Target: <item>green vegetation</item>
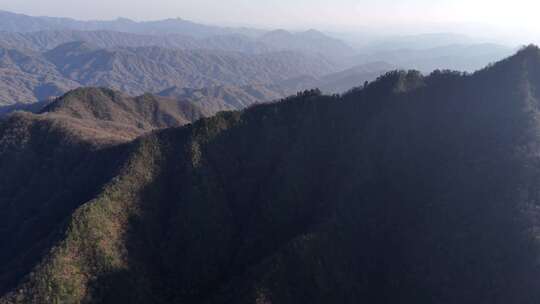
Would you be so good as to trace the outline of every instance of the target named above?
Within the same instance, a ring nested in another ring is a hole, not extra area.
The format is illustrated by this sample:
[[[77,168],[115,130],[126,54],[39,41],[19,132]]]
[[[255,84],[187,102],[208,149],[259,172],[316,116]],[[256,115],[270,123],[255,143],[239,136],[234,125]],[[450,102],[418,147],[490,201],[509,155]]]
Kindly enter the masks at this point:
[[[114,170],[101,173],[103,183],[84,183],[95,187],[92,195],[81,195],[59,200],[72,208],[60,207],[65,226],[52,221],[46,231],[61,230],[61,235],[44,245],[39,263],[19,271],[5,263],[2,267],[17,274],[5,286],[6,293],[0,303],[423,303],[537,303],[540,299],[538,259],[538,196],[540,128],[539,120],[540,50],[530,46],[509,59],[471,75],[439,71],[425,77],[416,72],[393,72],[342,96],[324,96],[317,90],[307,91],[276,103],[253,106],[242,112],[222,112],[211,118],[204,118],[188,126],[152,132],[128,144],[94,150],[85,165],[92,169],[101,162],[97,155],[117,162]],[[63,181],[46,193],[54,197],[80,184]],[[13,127],[0,126],[0,142],[19,137]],[[40,145],[34,162],[59,158]],[[0,207],[14,205],[19,197],[6,191]],[[12,163],[3,150],[12,146],[0,144],[0,164]],[[6,235],[21,226],[13,225],[0,230]],[[16,223],[26,222],[29,216],[22,213]],[[70,141],[65,147],[70,150],[77,146]],[[21,120],[13,116],[11,124],[19,124]],[[31,142],[42,136],[27,136]],[[26,203],[43,201],[27,198]]]

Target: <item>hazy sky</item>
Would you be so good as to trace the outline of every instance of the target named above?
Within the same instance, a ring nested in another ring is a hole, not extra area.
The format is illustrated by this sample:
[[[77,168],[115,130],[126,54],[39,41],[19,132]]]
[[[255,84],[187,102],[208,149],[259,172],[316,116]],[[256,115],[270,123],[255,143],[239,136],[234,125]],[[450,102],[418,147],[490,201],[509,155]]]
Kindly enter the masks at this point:
[[[383,28],[417,28],[428,32],[431,26],[434,31],[474,25],[477,30],[483,28],[479,25],[505,30],[508,35],[515,33],[540,33],[540,24],[537,20],[540,9],[540,2],[535,0],[354,0],[198,0],[0,0],[0,9],[35,15],[63,16],[81,19],[112,19],[120,16],[140,20],[144,20],[181,17],[187,19],[209,23],[226,24],[239,24],[291,28],[324,27],[328,29]]]

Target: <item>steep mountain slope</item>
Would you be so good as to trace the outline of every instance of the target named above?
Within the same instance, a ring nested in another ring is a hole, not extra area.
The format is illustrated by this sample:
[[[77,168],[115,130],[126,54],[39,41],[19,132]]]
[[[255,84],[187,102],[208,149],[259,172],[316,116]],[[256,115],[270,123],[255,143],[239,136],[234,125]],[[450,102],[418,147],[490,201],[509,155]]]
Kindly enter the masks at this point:
[[[72,91],[35,109],[36,115],[28,113],[15,113],[0,121],[0,169],[2,173],[0,189],[1,220],[0,231],[0,293],[20,279],[20,274],[30,270],[52,244],[60,238],[57,228],[66,226],[65,220],[79,205],[77,201],[91,199],[122,165],[127,156],[125,152],[128,147],[119,144],[156,129],[184,125],[200,118],[204,114],[196,107],[189,103],[147,94],[139,97],[130,97],[118,92],[102,88],[85,88]]]
[[[437,72],[425,78],[418,72],[391,72],[366,86],[339,97],[322,96],[313,90],[278,103],[256,106],[242,112],[225,112],[183,128],[173,128],[150,134],[119,148],[117,159],[123,164],[91,199],[83,195],[65,200],[64,221],[56,221],[47,230],[58,232],[56,242],[46,242],[41,252],[47,252],[33,271],[2,264],[9,276],[1,288],[7,292],[0,303],[463,303],[539,303],[540,283],[538,230],[540,223],[538,194],[540,127],[538,88],[540,84],[540,49],[530,46],[509,59],[471,75]],[[0,138],[12,138],[12,128],[3,125]],[[3,203],[11,206],[15,195],[7,195]],[[89,159],[84,165],[92,168],[100,162]],[[7,225],[2,231],[7,234],[17,228]],[[69,191],[74,185],[60,184]],[[74,206],[81,206],[68,217]],[[7,157],[0,154],[0,164]]]
[[[92,199],[95,194],[101,191],[101,187],[114,176],[127,157],[126,147],[117,145],[154,129],[186,124],[201,117],[202,113],[192,105],[161,97],[147,95],[131,98],[107,89],[88,88],[75,90],[37,110],[41,114],[19,113],[13,114],[0,121],[0,202],[1,208],[0,217],[0,294],[21,278],[21,274],[29,272],[52,245],[62,237],[59,228],[66,226],[66,220],[74,210],[80,206],[78,202]]]
[[[54,243],[62,237],[58,228],[65,225],[65,221],[80,204],[79,200],[89,200],[100,191],[100,187],[113,177],[115,169],[123,161],[118,148],[102,150],[93,136],[90,142],[80,139],[76,123],[53,116],[40,116],[24,113],[19,113],[0,121],[0,204],[3,208],[0,212],[0,248],[0,294],[21,278],[21,273],[28,273]]]

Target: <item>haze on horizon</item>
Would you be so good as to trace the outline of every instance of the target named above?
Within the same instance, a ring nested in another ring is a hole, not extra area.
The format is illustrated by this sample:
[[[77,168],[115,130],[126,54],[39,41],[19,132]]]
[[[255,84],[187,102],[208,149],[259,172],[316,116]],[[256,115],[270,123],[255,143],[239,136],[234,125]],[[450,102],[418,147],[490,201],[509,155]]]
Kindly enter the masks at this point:
[[[94,0],[91,5],[82,0],[48,0],[45,6],[41,0],[0,0],[0,9],[25,14],[39,16],[66,17],[85,20],[96,19],[102,20],[123,17],[141,21],[171,18],[181,18],[209,24],[254,26],[264,28],[276,28],[299,29],[315,28],[328,31],[339,31],[384,34],[401,34],[451,32],[484,37],[498,38],[502,41],[517,43],[538,42],[535,38],[540,32],[540,25],[537,21],[537,13],[540,9],[540,3],[533,0],[502,1],[498,0],[369,0],[275,0],[271,2],[240,0],[219,1],[215,0],[153,0]]]

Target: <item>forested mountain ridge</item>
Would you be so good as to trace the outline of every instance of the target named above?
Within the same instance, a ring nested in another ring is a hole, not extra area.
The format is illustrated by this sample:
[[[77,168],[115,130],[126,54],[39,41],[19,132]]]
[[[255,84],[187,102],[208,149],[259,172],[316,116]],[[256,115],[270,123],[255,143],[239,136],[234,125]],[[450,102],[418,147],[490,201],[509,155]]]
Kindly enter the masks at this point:
[[[100,149],[95,155],[114,162],[103,172],[80,171],[82,180],[90,175],[97,180],[85,183],[93,193],[74,193],[81,179],[59,180],[48,194],[56,207],[55,221],[48,221],[47,208],[20,212],[14,207],[0,216],[34,224],[38,218],[47,224],[44,235],[31,235],[24,229],[8,224],[2,225],[0,241],[17,229],[21,239],[33,241],[14,248],[11,254],[29,259],[1,260],[3,303],[73,303],[327,303],[538,303],[540,278],[538,236],[538,199],[540,120],[538,88],[540,84],[540,49],[530,46],[510,58],[471,75],[437,71],[426,77],[417,72],[391,72],[342,96],[324,96],[314,89],[276,103],[254,106],[241,112],[223,112],[188,126],[153,132],[127,144]],[[18,196],[14,190],[0,182],[1,207],[27,205],[33,198]],[[61,151],[70,155],[76,141],[63,149],[50,151],[38,145],[25,145],[38,152],[34,159],[56,159]],[[13,137],[17,116],[0,126],[0,144]],[[12,163],[11,145],[0,145],[0,166]],[[103,160],[86,159],[83,166],[96,169]],[[38,250],[23,246],[43,239]],[[20,187],[31,186],[21,181]],[[71,196],[54,195],[68,192]]]
[[[80,139],[98,144],[123,142],[132,140],[137,137],[153,130],[185,125],[204,117],[215,114],[197,106],[194,102],[147,94],[131,97],[121,92],[105,88],[80,88],[69,92],[59,98],[39,104],[31,104],[36,107],[13,108],[11,113],[4,114],[6,121],[17,121],[13,117],[22,117],[33,122],[47,122],[66,129],[72,134]]]
[[[119,92],[102,88],[86,88],[72,91],[35,109],[36,114],[21,112],[12,114],[0,120],[0,203],[1,207],[0,242],[0,293],[4,293],[11,284],[35,265],[59,238],[58,227],[63,227],[65,220],[80,204],[80,200],[89,200],[114,176],[127,157],[126,146],[121,144],[156,129],[184,125],[202,117],[203,113],[192,104],[162,97],[148,95],[129,97]]]
[[[206,115],[210,115],[192,103],[148,94],[135,97],[129,97],[120,92],[104,88],[81,88],[70,92],[51,103],[38,112],[42,114],[56,114],[83,120],[104,121],[131,126],[135,126],[144,132],[154,129],[159,129],[176,126],[184,125],[197,120]]]

